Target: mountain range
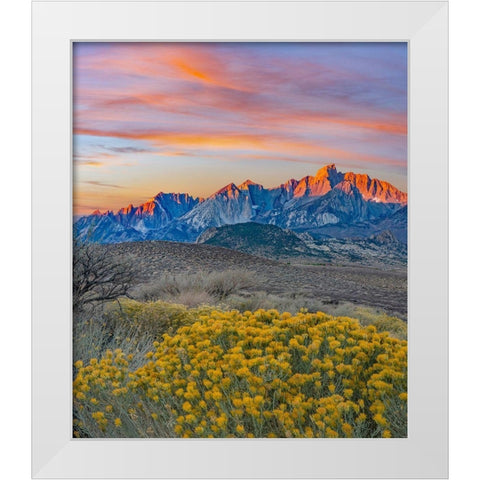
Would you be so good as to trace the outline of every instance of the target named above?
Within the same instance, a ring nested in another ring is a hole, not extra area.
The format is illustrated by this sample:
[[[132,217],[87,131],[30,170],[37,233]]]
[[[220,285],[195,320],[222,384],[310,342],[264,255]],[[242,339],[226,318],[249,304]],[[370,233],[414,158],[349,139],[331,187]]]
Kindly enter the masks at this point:
[[[313,176],[307,176],[299,180],[291,179],[276,187],[268,188],[248,180],[238,185],[230,183],[206,198],[195,198],[186,193],[165,193],[161,192],[147,202],[137,207],[130,205],[117,211],[96,212],[80,218],[74,223],[74,234],[82,240],[101,243],[112,243],[147,240],[166,240],[186,242],[195,242],[199,236],[209,228],[251,222],[273,225],[296,232],[306,232],[316,238],[327,237],[364,237],[388,229],[395,233],[396,238],[402,242],[406,242],[407,195],[389,183],[362,174],[338,172],[334,163],[323,167]]]

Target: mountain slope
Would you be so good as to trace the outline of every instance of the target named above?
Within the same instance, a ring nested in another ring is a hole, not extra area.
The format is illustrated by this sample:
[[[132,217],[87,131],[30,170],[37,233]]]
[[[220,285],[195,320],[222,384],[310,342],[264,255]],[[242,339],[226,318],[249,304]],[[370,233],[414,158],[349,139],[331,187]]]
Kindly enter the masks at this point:
[[[407,247],[395,237],[391,231],[387,230],[372,234],[368,238],[344,239],[331,239],[315,240],[308,234],[297,234],[273,225],[267,225],[251,222],[240,224],[209,228],[198,237],[196,243],[222,247],[270,259],[292,261],[303,263],[324,263],[357,264],[368,266],[390,265],[395,267],[404,266],[407,260]]]
[[[378,220],[374,223],[375,228],[379,231],[388,230],[392,232],[397,239],[401,242],[407,244],[408,207],[405,206],[398,210],[392,215],[386,218]]]
[[[180,217],[189,211],[202,200],[186,194],[166,193],[161,192],[145,203],[137,207],[131,205],[121,209],[116,213],[110,211],[103,213],[96,211],[91,215],[79,219],[74,225],[74,232],[81,239],[101,243],[116,243],[126,241],[137,241],[147,238],[162,237],[161,230],[171,223],[175,219]]]
[[[324,195],[311,197],[307,196],[296,198],[287,203],[281,213],[272,218],[272,223],[287,228],[313,228],[331,224],[349,224],[373,220],[386,217],[398,209],[398,203],[385,203],[366,201],[360,191],[350,182],[342,180]]]
[[[302,239],[292,232],[273,225],[260,224],[252,222],[210,228],[203,232],[198,238],[196,242],[228,248],[252,254],[269,258],[276,258],[289,257],[298,255],[307,256],[312,254],[311,250]]]

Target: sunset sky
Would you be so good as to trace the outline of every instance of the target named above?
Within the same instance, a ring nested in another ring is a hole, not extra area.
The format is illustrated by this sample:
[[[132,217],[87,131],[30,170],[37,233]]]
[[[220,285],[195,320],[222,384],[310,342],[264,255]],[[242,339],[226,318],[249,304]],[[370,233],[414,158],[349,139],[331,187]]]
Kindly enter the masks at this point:
[[[74,105],[74,215],[87,214],[98,208],[116,210],[131,203],[138,206],[159,192],[186,192],[196,196],[207,196],[230,182],[239,184],[248,178],[267,187],[273,187],[289,179],[312,175],[324,164],[336,163],[338,170],[362,173],[388,181],[405,192],[407,181],[407,43],[75,43],[73,51]]]

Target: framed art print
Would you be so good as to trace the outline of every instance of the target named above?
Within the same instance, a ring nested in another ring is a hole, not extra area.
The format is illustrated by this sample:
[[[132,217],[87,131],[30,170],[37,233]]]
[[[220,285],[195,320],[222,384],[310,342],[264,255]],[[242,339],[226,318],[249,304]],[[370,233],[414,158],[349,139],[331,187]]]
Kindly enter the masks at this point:
[[[446,277],[447,7],[446,2],[33,2],[33,283],[34,430],[33,473],[34,477],[137,478],[374,478],[445,477],[447,473],[447,338]]]

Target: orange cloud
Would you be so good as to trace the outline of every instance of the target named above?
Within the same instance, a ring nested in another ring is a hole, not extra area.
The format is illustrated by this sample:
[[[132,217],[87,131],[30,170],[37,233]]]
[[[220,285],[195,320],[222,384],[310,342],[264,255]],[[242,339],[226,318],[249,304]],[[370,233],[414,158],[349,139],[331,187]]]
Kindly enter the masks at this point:
[[[77,71],[93,72],[98,71],[113,77],[127,76],[130,80],[132,86],[143,79],[155,77],[177,81],[179,78],[236,90],[247,91],[252,91],[252,83],[241,73],[232,73],[227,70],[227,66],[221,59],[216,51],[212,48],[215,44],[189,43],[144,43],[141,48],[134,44],[122,44],[117,47],[118,55],[113,54],[101,56],[85,56],[73,66]],[[138,80],[132,79],[139,76]]]
[[[208,83],[213,83],[212,79],[207,75],[193,68],[188,65],[183,61],[180,59],[176,59],[178,60],[174,60],[173,64],[182,71],[189,75],[199,79]]]
[[[335,159],[350,160],[354,159],[381,164],[395,164],[396,160],[390,160],[380,156],[356,154],[349,151],[311,142],[291,139],[280,136],[276,137],[268,134],[238,134],[227,132],[192,134],[174,132],[148,131],[109,131],[89,129],[77,129],[74,133],[93,136],[125,138],[139,140],[146,140],[158,146],[166,146],[178,148],[205,148],[231,150],[256,150],[275,153],[280,157],[286,153],[293,155],[303,155],[316,156]]]
[[[337,115],[329,115],[321,113],[311,112],[293,112],[285,117],[278,118],[272,117],[271,122],[276,123],[287,124],[292,122],[310,124],[326,123],[330,124],[364,129],[398,135],[407,135],[407,122],[401,115],[399,119],[392,115],[387,119],[382,120],[368,119],[358,119],[346,117],[341,117]]]
[[[135,45],[122,44],[110,55],[85,57],[75,68],[89,72],[98,70],[103,79],[111,77],[115,79],[127,77],[116,86],[94,91],[75,89],[75,102],[87,105],[87,109],[75,109],[75,121],[91,126],[93,121],[125,121],[125,114],[129,108],[139,107],[156,111],[200,117],[205,114],[204,107],[208,108],[213,119],[216,114],[225,115],[232,114],[245,119],[245,124],[251,125],[257,123],[287,127],[293,123],[315,127],[319,123],[366,130],[393,135],[407,135],[406,115],[397,115],[370,105],[360,108],[353,93],[344,94],[336,84],[338,79],[347,80],[350,88],[360,82],[371,81],[367,78],[357,78],[348,68],[340,71],[307,61],[302,62],[300,76],[298,61],[286,59],[271,59],[270,68],[259,62],[253,69],[245,56],[237,63],[216,48],[215,44],[162,43],[156,44],[142,44],[142,49]],[[307,90],[313,87],[342,94],[337,99],[338,105],[309,110],[302,109],[304,88],[313,100],[320,98]],[[285,96],[268,95],[287,83],[295,86],[294,93]],[[162,79],[167,89],[152,85],[150,81],[155,78]],[[294,100],[298,97],[299,103],[284,104],[283,100],[290,97]],[[136,110],[131,112],[133,118],[139,118]],[[308,84],[308,78],[315,78],[315,82]]]
[[[104,163],[97,161],[89,160],[91,161],[85,161],[80,163],[85,166],[89,166],[100,167],[105,165]]]
[[[392,135],[407,135],[407,121],[404,115],[389,114],[369,109],[370,116],[358,118],[326,110],[320,111],[300,109],[294,105],[288,110],[272,100],[258,98],[254,95],[237,90],[237,96],[230,95],[218,90],[210,90],[195,93],[187,91],[182,95],[171,96],[166,94],[145,92],[133,94],[117,92],[107,98],[100,92],[92,92],[85,96],[90,98],[90,108],[86,110],[79,109],[74,112],[74,124],[82,123],[86,125],[91,125],[93,121],[124,121],[126,108],[142,107],[152,109],[152,113],[157,110],[165,114],[177,114],[201,117],[203,108],[213,109],[220,114],[233,114],[239,119],[244,118],[245,125],[252,127],[275,127],[290,128],[290,126],[316,128],[320,124],[365,130]],[[213,78],[201,72],[192,69],[192,76],[196,78],[202,77],[206,83],[220,85],[221,81]]]
[[[168,64],[175,69],[175,76],[190,81],[199,81],[200,84],[245,92],[252,92],[258,88],[253,88],[250,82],[243,72],[232,72],[228,70],[228,65],[222,62],[215,52],[204,47],[193,47],[188,45],[184,45],[179,48],[174,48],[169,51],[168,60]]]

